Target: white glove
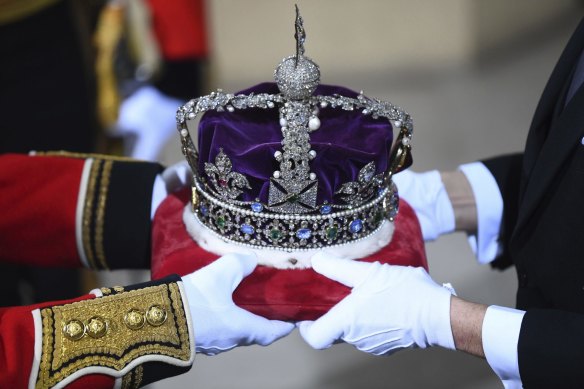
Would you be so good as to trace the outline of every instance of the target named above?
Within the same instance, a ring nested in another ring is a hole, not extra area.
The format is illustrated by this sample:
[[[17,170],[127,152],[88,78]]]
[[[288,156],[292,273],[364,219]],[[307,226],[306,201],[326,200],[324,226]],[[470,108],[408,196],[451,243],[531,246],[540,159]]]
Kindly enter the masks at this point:
[[[196,346],[196,352],[208,355],[215,355],[238,346],[257,344],[266,346],[288,334],[295,328],[294,324],[275,320],[270,320],[253,314],[235,305],[232,299],[232,294],[243,278],[251,273],[257,265],[257,260],[254,254],[229,254],[220,258],[211,264],[182,278],[186,292],[194,329]]]
[[[123,101],[120,107],[118,119],[116,124],[117,132],[123,136],[132,135],[137,138],[130,153],[130,157],[146,160],[156,160],[161,150],[172,135],[176,134],[176,111],[181,104],[180,100],[165,95],[152,86],[143,86]]]
[[[186,161],[182,161],[168,167],[162,172],[161,177],[164,182],[166,189],[167,193],[171,193],[182,188],[187,187],[191,187],[193,182],[193,173],[190,167]]]
[[[455,231],[455,217],[453,208],[441,178],[440,173],[436,170],[420,173],[416,173],[409,170],[406,170],[393,176],[392,178],[398,188],[399,195],[412,206],[417,216],[420,223],[424,240],[433,240],[444,234]]]
[[[369,263],[331,258],[319,253],[312,258],[313,269],[324,276],[353,288],[351,293],[318,320],[302,322],[298,324],[301,335],[309,345],[317,349],[329,348],[336,340],[342,340],[365,352],[377,355],[389,355],[401,349],[415,347],[440,346],[451,349],[455,348],[450,322],[450,309],[451,291],[435,283],[423,268],[405,267],[376,263]]]
[[[151,212],[151,219],[153,219],[157,209],[161,203],[167,196],[169,194],[182,188],[191,186],[193,181],[193,173],[186,161],[181,161],[165,169],[161,174],[156,176],[153,186]]]

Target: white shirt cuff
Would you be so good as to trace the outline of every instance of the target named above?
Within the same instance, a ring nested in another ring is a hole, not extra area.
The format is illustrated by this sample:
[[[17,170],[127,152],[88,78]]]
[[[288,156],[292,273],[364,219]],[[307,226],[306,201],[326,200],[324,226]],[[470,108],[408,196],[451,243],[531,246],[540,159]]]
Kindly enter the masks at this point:
[[[487,310],[484,319],[482,329],[482,340],[485,356],[490,366],[500,379],[506,389],[522,388],[522,384],[519,372],[517,346],[521,325],[525,311],[509,308],[497,306],[490,306]]]
[[[459,166],[459,168],[465,175],[469,182],[474,194],[477,210],[477,218],[478,222],[477,235],[469,235],[468,241],[480,264],[485,264],[489,263],[495,259],[498,253],[500,248],[498,240],[502,218],[503,210],[503,200],[499,188],[495,179],[483,163],[479,162],[474,162]]]

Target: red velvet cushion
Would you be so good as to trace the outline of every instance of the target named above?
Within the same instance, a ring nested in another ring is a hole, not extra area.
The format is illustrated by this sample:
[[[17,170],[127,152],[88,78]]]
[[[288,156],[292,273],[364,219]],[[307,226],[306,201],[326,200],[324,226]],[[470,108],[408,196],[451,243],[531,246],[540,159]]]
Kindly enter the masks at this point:
[[[297,270],[283,270],[262,266],[258,266],[251,275],[244,279],[233,295],[234,300],[237,305],[259,315],[272,319],[286,320],[290,321],[311,320],[318,318],[349,293],[349,288],[318,274],[311,269]],[[153,224],[152,235],[153,252],[152,261],[152,278],[161,278],[174,273],[185,275],[206,265],[217,259],[217,255],[208,252],[199,247],[188,234],[184,226],[182,215],[185,204],[189,201],[189,192],[185,191],[169,196],[158,208]],[[400,210],[395,222],[395,230],[391,243],[376,253],[361,260],[371,262],[376,261],[398,265],[421,266],[427,269],[427,263],[424,245],[419,224],[414,212],[408,204],[400,200]]]

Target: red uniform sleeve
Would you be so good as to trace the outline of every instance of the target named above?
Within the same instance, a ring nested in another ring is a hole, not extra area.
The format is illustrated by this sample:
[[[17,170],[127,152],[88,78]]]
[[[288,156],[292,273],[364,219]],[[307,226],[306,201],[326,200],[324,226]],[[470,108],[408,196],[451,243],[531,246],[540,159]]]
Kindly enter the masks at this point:
[[[192,328],[184,306],[182,283],[179,277],[173,276],[165,279],[126,287],[103,288],[97,293],[66,301],[52,302],[31,306],[0,309],[0,388],[50,388],[60,385],[70,388],[82,388],[86,389],[124,387],[136,388],[173,375],[180,374],[190,369],[194,359],[194,342]]]
[[[4,260],[35,265],[46,265],[51,263],[69,267],[80,266],[75,236],[75,219],[80,180],[85,160],[65,158],[37,158],[14,154],[0,156],[0,255]]]
[[[158,164],[121,159],[106,156],[60,153],[56,155],[31,156],[15,154],[0,155],[0,260],[10,262],[39,266],[64,267],[75,267],[84,266],[97,269],[133,268],[148,268],[150,260],[150,214],[152,190],[155,177],[163,169]]]
[[[0,387],[5,388],[27,388],[29,384],[29,378],[35,356],[35,326],[32,312],[36,309],[40,309],[46,306],[58,303],[45,303],[32,306],[5,308],[0,308],[0,364],[3,368],[0,371]],[[65,303],[82,300],[89,298],[89,295],[78,299],[60,302]]]

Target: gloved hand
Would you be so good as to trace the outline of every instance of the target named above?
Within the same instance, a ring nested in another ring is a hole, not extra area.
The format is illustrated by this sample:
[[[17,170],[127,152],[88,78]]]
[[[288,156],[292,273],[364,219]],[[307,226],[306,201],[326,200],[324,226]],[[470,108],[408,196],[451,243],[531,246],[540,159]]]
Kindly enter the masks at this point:
[[[393,176],[392,178],[398,188],[399,195],[411,205],[415,211],[421,226],[423,237],[425,241],[437,239],[440,235],[455,231],[455,217],[453,207],[443,183],[439,172],[435,170],[422,173],[416,173],[409,170],[406,170]]]
[[[193,173],[190,167],[186,161],[182,161],[172,165],[168,167],[162,172],[161,177],[164,183],[167,193],[171,193],[185,187],[191,187],[193,183]]]
[[[315,321],[306,321],[297,324],[301,335],[312,348],[321,349],[327,348],[337,341],[342,340],[365,352],[377,355],[389,355],[404,348],[417,347],[440,346],[451,349],[455,348],[450,321],[450,308],[451,290],[436,284],[423,268],[405,267],[376,263],[368,263],[330,258],[319,252],[312,259],[313,269],[319,273],[352,288],[352,292],[323,316]]]
[[[257,344],[265,346],[287,335],[295,328],[294,324],[275,320],[270,320],[253,314],[235,305],[232,299],[232,294],[243,278],[251,273],[257,265],[257,260],[254,254],[228,254],[209,265],[182,278],[186,292],[194,329],[196,348],[196,352],[208,355],[215,355],[238,346]]]
[[[153,186],[151,212],[151,219],[153,219],[158,208],[167,195],[182,188],[191,186],[193,182],[193,173],[186,161],[181,161],[165,169],[161,174],[156,176]]]
[[[118,119],[116,124],[117,132],[123,136],[133,135],[136,139],[129,156],[134,158],[146,160],[156,160],[161,150],[169,138],[176,133],[176,122],[175,118],[177,109],[182,103],[177,99],[165,95],[152,86],[143,86],[123,101],[120,106]]]

